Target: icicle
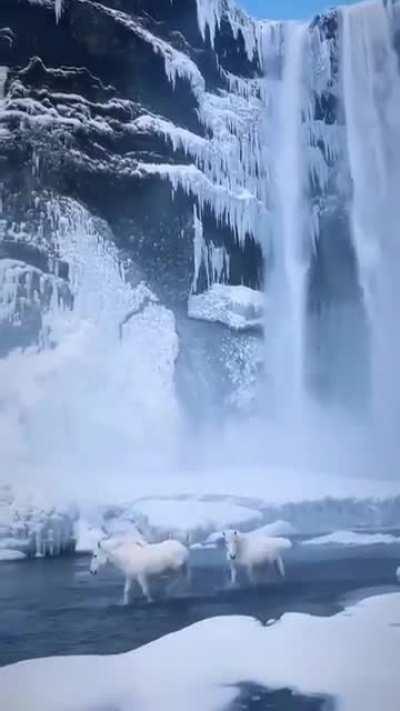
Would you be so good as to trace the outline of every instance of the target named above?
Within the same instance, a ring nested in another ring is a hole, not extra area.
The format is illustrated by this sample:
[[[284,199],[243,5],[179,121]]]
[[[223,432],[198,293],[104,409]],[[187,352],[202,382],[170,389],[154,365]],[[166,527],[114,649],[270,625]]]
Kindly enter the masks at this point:
[[[58,23],[60,20],[62,15],[63,9],[63,0],[54,0],[55,6],[55,12],[56,22]]]
[[[9,68],[6,66],[0,66],[0,108],[1,110],[5,97],[5,87],[8,75]]]
[[[174,191],[180,188],[187,194],[197,199],[202,213],[206,205],[211,209],[216,219],[221,225],[227,224],[233,232],[240,243],[244,244],[246,236],[258,236],[261,240],[261,235],[268,235],[268,212],[263,204],[248,191],[230,192],[228,188],[223,185],[215,185],[198,169],[193,165],[185,166],[165,164],[147,164],[143,163],[138,166],[138,173],[157,174],[169,180]]]
[[[197,205],[193,205],[193,226],[194,232],[193,236],[194,258],[194,272],[191,292],[196,294],[198,287],[198,281],[201,267],[203,262],[204,252],[204,248],[203,225],[199,213]]]

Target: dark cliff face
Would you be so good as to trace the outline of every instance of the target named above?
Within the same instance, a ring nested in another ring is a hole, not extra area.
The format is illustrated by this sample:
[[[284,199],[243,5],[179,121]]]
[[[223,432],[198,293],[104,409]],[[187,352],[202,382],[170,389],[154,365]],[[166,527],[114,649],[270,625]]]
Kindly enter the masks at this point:
[[[60,22],[56,22],[53,3],[32,4],[27,0],[3,0],[0,12],[0,64],[9,68],[5,86],[7,107],[0,117],[0,180],[2,187],[2,256],[17,257],[48,271],[48,255],[54,251],[49,230],[44,244],[31,239],[29,247],[21,237],[16,248],[14,236],[20,222],[31,234],[38,230],[46,232],[42,212],[42,200],[52,194],[72,197],[88,207],[91,212],[107,221],[119,247],[126,249],[164,300],[183,304],[187,298],[193,278],[193,198],[179,189],[173,197],[167,181],[154,174],[139,174],[137,164],[186,164],[192,161],[180,148],[174,150],[168,137],[159,135],[148,128],[134,128],[133,123],[140,116],[152,114],[200,136],[206,135],[197,115],[198,105],[188,78],[177,74],[173,82],[167,80],[164,53],[175,50],[188,57],[204,76],[209,91],[216,92],[227,87],[219,68],[250,74],[257,71],[257,64],[247,61],[241,41],[234,38],[228,21],[222,23],[214,52],[208,39],[204,43],[198,28],[195,0],[178,0],[174,2],[111,0],[96,3],[89,0],[66,0]],[[261,251],[250,237],[241,249],[232,231],[218,224],[209,210],[205,222],[205,236],[225,245],[232,258],[232,281],[258,287],[262,272]],[[57,265],[58,274],[66,279],[65,266]]]

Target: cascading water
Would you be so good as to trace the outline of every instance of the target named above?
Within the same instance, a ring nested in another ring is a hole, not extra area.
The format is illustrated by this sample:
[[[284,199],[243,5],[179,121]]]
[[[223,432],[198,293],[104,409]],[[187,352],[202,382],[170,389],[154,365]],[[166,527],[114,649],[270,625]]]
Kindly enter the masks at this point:
[[[272,113],[273,131],[276,137],[275,146],[272,152],[273,238],[271,271],[266,273],[266,317],[267,373],[272,382],[272,395],[277,415],[297,419],[304,409],[305,307],[306,293],[307,257],[305,225],[306,200],[305,187],[305,159],[303,123],[304,103],[304,58],[309,26],[298,23],[287,23],[282,29],[282,39],[284,50],[281,81],[274,82],[275,92],[271,103],[276,105],[276,111]],[[267,66],[270,53],[270,32],[264,32],[264,66]]]
[[[397,311],[400,296],[398,283],[400,204],[395,193],[400,179],[400,94],[399,59],[392,44],[399,11],[395,3],[364,2],[326,17],[326,36],[319,27],[294,23],[266,24],[261,32],[266,89],[266,119],[263,130],[268,134],[268,153],[263,159],[269,161],[273,226],[272,257],[268,249],[266,276],[266,374],[273,388],[267,390],[267,411],[270,418],[272,403],[274,424],[268,438],[268,447],[278,463],[327,470],[389,472],[384,462],[393,459],[400,403],[395,374],[400,357],[400,344]],[[336,99],[330,114],[326,109],[336,90]],[[359,268],[352,269],[352,250]],[[292,445],[289,453],[284,444],[289,437]]]
[[[344,99],[350,169],[353,182],[352,219],[352,230],[359,268],[359,277],[364,296],[369,323],[371,350],[371,408],[374,451],[389,472],[395,464],[400,410],[400,389],[398,383],[398,369],[400,361],[399,305],[400,301],[400,203],[398,193],[400,181],[400,89],[399,58],[394,48],[395,31],[400,25],[399,7],[391,2],[386,9],[382,4],[374,2],[342,9],[343,33],[343,77]]]

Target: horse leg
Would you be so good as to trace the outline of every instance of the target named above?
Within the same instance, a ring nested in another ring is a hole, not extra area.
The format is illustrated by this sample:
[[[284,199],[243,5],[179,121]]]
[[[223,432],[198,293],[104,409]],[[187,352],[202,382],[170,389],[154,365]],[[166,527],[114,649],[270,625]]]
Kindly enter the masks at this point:
[[[152,597],[151,597],[147,578],[146,575],[142,574],[138,576],[138,582],[142,590],[143,595],[145,596],[148,602],[152,602]]]
[[[237,570],[236,566],[232,563],[230,563],[230,583],[233,588],[236,585],[237,581]]]
[[[192,579],[191,569],[189,564],[185,563],[183,567],[182,572],[185,577],[186,582],[188,587],[191,587]]]
[[[286,574],[285,571],[285,567],[282,559],[281,556],[277,556],[275,563],[277,570],[281,577],[284,578]]]
[[[129,601],[129,597],[132,581],[131,579],[127,577],[125,581],[124,590],[123,601],[123,605],[128,605]]]

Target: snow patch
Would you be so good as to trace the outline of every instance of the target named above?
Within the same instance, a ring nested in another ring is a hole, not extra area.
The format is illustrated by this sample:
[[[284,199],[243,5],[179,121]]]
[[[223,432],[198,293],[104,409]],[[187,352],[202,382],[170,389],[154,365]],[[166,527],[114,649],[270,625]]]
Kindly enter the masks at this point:
[[[0,562],[3,561],[3,562],[12,561],[22,560],[26,558],[26,555],[22,552],[18,550],[9,549],[5,548],[0,548]]]

